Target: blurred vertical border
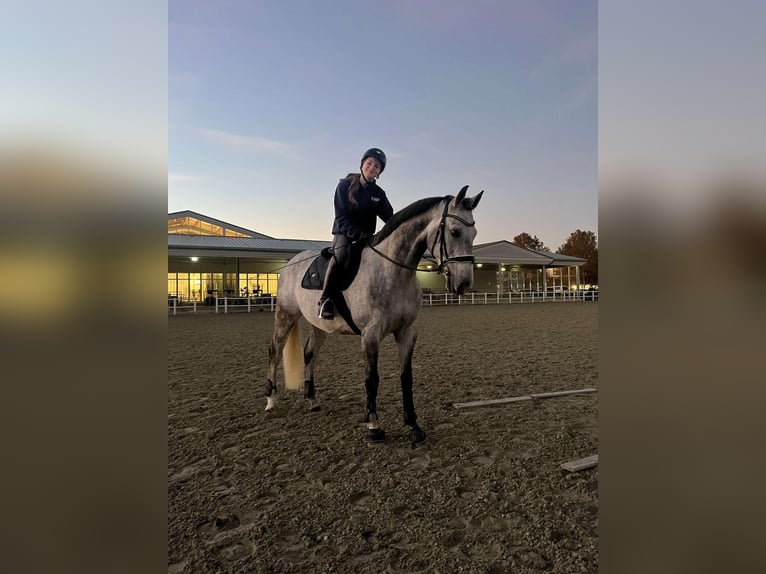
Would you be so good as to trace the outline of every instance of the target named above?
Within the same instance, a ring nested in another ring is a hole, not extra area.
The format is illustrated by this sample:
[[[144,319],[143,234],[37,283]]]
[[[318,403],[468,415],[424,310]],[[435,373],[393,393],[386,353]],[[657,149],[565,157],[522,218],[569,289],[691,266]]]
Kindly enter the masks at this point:
[[[762,25],[766,18],[766,5],[754,2],[650,2],[600,2],[599,7],[599,94],[600,364],[600,572],[628,574],[751,572],[764,570],[761,546],[766,537],[764,484],[766,464],[763,454],[764,418],[766,276],[766,113],[766,74]]]
[[[4,69],[0,99],[0,333],[2,356],[4,452],[2,477],[7,513],[2,527],[0,569],[5,572],[145,572],[165,568],[166,548],[166,319],[165,315],[167,143],[167,3],[144,0],[122,2],[32,0],[5,6],[0,24],[0,69]]]

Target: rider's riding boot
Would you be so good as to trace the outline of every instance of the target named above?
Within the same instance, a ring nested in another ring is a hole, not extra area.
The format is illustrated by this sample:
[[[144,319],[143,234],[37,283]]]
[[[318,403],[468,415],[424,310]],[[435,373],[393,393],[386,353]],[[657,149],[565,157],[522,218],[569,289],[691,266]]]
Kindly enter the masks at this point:
[[[318,316],[323,319],[330,320],[334,319],[334,304],[331,298],[321,298],[319,302],[319,307]]]
[[[336,273],[337,263],[336,259],[332,257],[329,262],[325,277],[323,290],[319,300],[319,307],[318,316],[323,319],[331,320],[334,319],[334,303],[327,293],[331,293],[333,289],[334,279],[333,275]]]

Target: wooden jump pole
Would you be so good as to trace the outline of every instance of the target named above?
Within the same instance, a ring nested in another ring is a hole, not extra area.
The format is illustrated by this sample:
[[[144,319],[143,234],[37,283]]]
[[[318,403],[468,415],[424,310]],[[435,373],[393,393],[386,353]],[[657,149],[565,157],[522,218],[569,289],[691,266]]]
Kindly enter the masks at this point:
[[[586,388],[583,389],[533,394],[507,398],[484,400],[460,403],[454,403],[453,406],[458,409],[497,405],[530,400],[577,394],[597,392],[596,388]]]
[[[598,464],[598,454],[579,459],[563,463],[560,465],[562,469],[566,470],[570,472],[575,472],[586,469],[594,467]]]

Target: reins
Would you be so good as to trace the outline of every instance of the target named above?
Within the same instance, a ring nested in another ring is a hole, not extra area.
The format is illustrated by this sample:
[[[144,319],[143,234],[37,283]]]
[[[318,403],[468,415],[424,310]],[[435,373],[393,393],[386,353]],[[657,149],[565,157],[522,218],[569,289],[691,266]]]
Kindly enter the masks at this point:
[[[438,231],[430,251],[435,256],[436,241],[439,240],[439,262],[436,269],[419,270],[417,266],[411,266],[397,261],[378,250],[370,243],[366,244],[371,250],[390,262],[398,266],[409,270],[425,272],[445,273],[450,274],[446,266],[449,262],[468,262],[472,263],[476,260],[473,255],[464,255],[449,257],[447,251],[445,229],[446,231],[446,219],[451,218],[455,219],[467,227],[473,227],[476,222],[470,222],[457,215],[448,212],[451,199],[446,201],[441,218]],[[271,270],[270,273],[284,269],[287,267],[310,260],[317,256],[313,255],[312,256],[296,261],[289,262],[282,266]]]
[[[446,228],[446,219],[449,217],[457,220],[467,227],[473,227],[476,222],[469,222],[457,215],[448,213],[450,199],[445,204],[438,230],[437,235],[431,248],[431,253],[435,256],[435,250],[437,239],[439,240],[439,261],[437,269],[419,270],[422,272],[435,272],[441,274],[443,273],[450,274],[446,266],[449,262],[469,262],[473,263],[476,259],[471,255],[465,255],[449,257],[447,251],[445,230]],[[415,271],[419,271],[417,266],[413,267],[394,260],[385,254],[379,251],[369,243],[370,249],[387,260],[403,268]]]
[[[381,252],[376,249],[370,244],[367,246],[373,251],[387,260],[396,265],[405,268],[409,270],[418,271],[418,266],[414,267],[398,262]],[[421,270],[427,272],[433,272],[436,270],[432,270]]]

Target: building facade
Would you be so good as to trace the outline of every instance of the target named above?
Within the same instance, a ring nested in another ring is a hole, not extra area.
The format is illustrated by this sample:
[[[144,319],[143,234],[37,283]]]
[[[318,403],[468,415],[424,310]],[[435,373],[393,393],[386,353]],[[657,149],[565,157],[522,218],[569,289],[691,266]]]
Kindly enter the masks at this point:
[[[183,301],[210,302],[217,297],[245,297],[254,298],[278,296],[278,274],[293,256],[304,250],[319,250],[332,244],[328,241],[278,239],[191,211],[168,213],[168,297]],[[475,266],[473,292],[507,293],[524,292],[551,293],[581,289],[579,268],[587,260],[547,252],[530,250],[504,240],[474,246]],[[417,276],[424,292],[440,293],[445,291],[444,278],[433,272],[436,263],[427,254],[418,266]]]

